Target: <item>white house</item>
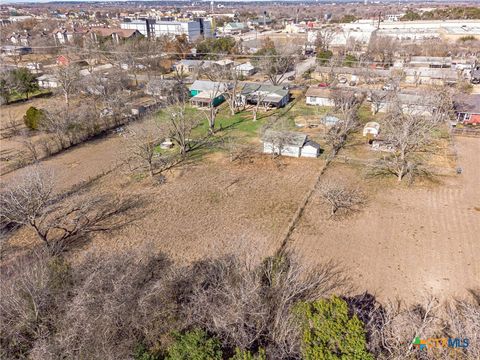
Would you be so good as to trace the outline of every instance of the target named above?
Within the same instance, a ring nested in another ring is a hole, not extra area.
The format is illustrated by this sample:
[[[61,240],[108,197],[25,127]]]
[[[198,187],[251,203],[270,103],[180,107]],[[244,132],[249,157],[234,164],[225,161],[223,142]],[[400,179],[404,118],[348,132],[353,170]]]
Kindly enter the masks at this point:
[[[246,76],[244,77],[253,75],[256,71],[255,67],[249,62],[248,62],[237,65],[235,68],[237,75]]]
[[[363,129],[363,136],[365,137],[369,134],[370,134],[374,137],[377,137],[380,131],[380,127],[379,123],[375,122],[367,122]]]
[[[40,88],[55,88],[59,87],[59,83],[57,78],[55,76],[47,74],[44,74],[37,78],[37,81]]]
[[[263,134],[263,152],[269,154],[274,154],[292,157],[318,157],[320,153],[320,145],[308,139],[306,134],[293,132],[268,130]]]
[[[313,86],[311,86],[307,91],[305,95],[306,97],[306,104],[310,105],[323,106],[328,106],[332,107],[335,105],[333,99],[332,99],[330,90],[325,88],[321,88]]]

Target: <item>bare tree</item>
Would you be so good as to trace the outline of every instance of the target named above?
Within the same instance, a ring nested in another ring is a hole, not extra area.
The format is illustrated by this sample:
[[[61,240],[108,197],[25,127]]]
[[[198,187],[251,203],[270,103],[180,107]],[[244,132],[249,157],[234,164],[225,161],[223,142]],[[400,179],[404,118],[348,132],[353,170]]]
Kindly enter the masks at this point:
[[[40,155],[39,150],[35,141],[34,141],[30,138],[28,133],[24,133],[20,141],[27,152],[30,156],[31,158],[34,162],[38,162],[40,158]]]
[[[365,194],[358,188],[352,188],[338,181],[323,181],[319,187],[319,192],[321,197],[330,207],[330,213],[331,217],[335,216],[339,210],[347,213],[358,210],[360,206],[365,203]]]
[[[286,78],[288,72],[293,70],[297,61],[297,55],[294,48],[291,44],[286,46],[265,54],[260,57],[256,62],[259,68],[273,85],[280,85]]]
[[[424,150],[431,141],[431,136],[437,124],[430,118],[400,111],[401,107],[398,102],[392,102],[383,123],[382,131],[385,142],[393,147],[393,152],[389,155],[378,161],[374,165],[373,170],[389,173],[396,175],[400,183],[406,174],[414,174],[420,162],[418,152]]]
[[[375,35],[371,37],[370,42],[368,46],[368,55],[372,60],[381,62],[381,64],[390,64],[392,63],[395,52],[398,48],[398,44],[396,40],[390,37],[380,36]]]
[[[80,72],[79,74],[80,69],[75,65],[67,65],[65,66],[58,66],[54,74],[58,82],[60,90],[64,96],[67,107],[69,106],[70,102],[70,97],[75,91],[79,82],[80,78]]]
[[[315,46],[319,49],[323,51],[328,51],[332,42],[339,32],[340,30],[336,27],[331,25],[327,25],[322,27],[316,31],[316,37]]]
[[[42,168],[34,167],[26,171],[24,175],[0,194],[0,223],[4,228],[10,226],[27,226],[34,230],[35,234],[46,246],[49,250],[55,252],[63,249],[67,242],[85,234],[97,231],[107,231],[120,226],[125,222],[118,221],[113,217],[133,207],[131,202],[104,196],[63,199],[58,198],[54,192],[54,178]]]
[[[130,163],[134,162],[133,169],[146,169],[150,177],[152,177],[162,172],[170,165],[174,159],[174,156],[170,154],[160,152],[159,146],[168,136],[168,130],[165,125],[164,127],[147,120],[146,122],[141,125],[133,126],[128,129],[126,133],[126,139],[127,161]]]
[[[382,108],[386,106],[386,102],[388,98],[388,93],[384,91],[375,91],[375,90],[371,92],[369,100],[371,101],[372,109],[372,111],[374,115],[378,113]]]
[[[173,99],[169,108],[170,115],[168,121],[169,136],[180,148],[182,158],[184,158],[190,149],[190,144],[191,140],[190,138],[192,131],[200,122],[196,116],[186,111],[186,105],[184,95]]]
[[[329,129],[325,137],[326,143],[330,145],[332,149],[331,153],[329,156],[330,161],[336,156],[339,151],[345,144],[347,140],[349,134],[354,131],[358,128],[359,124],[355,108],[350,108],[346,113],[345,118],[338,121]]]
[[[224,67],[212,66],[205,71],[205,75],[212,81],[221,84],[222,93],[229,107],[232,116],[236,114],[238,110],[239,106],[239,96],[238,92],[239,88],[239,77],[237,72],[234,67]]]
[[[339,268],[332,263],[326,263],[314,268],[306,268],[291,252],[267,258],[259,266],[252,266],[248,260],[233,255],[214,260],[206,260],[195,265],[188,273],[184,274],[185,279],[195,279],[185,308],[188,319],[217,335],[224,344],[245,349],[256,346],[265,348],[268,358],[277,359],[289,359],[299,353],[300,345],[300,330],[292,307],[300,301],[313,301],[341,288],[345,289],[348,285],[348,281]]]

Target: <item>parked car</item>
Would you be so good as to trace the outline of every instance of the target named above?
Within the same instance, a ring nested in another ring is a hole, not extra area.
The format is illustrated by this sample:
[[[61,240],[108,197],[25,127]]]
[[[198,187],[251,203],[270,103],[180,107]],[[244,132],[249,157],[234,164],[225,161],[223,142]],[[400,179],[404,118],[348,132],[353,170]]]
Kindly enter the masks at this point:
[[[319,83],[318,86],[319,87],[324,88],[329,87],[330,84],[329,83],[321,82],[323,83]]]
[[[340,77],[338,80],[339,83],[342,84],[346,84],[348,80],[346,80],[348,79],[344,77]]]
[[[293,76],[290,76],[286,79],[290,81],[291,81],[295,80],[295,76],[291,75]]]

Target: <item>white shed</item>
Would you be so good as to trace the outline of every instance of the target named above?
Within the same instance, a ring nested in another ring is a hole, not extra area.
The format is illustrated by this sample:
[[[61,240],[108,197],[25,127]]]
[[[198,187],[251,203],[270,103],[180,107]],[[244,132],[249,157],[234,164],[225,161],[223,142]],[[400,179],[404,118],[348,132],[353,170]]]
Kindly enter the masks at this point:
[[[59,87],[59,83],[57,78],[55,76],[47,74],[45,74],[37,78],[37,81],[40,88],[55,88]]]
[[[292,132],[282,131],[267,130],[263,137],[263,152],[270,154],[276,154],[285,156],[296,157],[300,157],[301,153],[301,149],[305,142],[307,137],[305,134]]]
[[[308,140],[303,146],[301,149],[301,157],[318,157],[320,154],[320,145],[314,141]]]
[[[368,135],[369,134],[373,135],[373,137],[377,137],[380,131],[380,125],[376,122],[369,122],[364,126],[363,131],[363,135],[364,137]]]
[[[318,157],[320,153],[320,146],[316,142],[308,140],[307,135],[305,134],[293,132],[267,130],[263,137],[263,152],[266,153],[294,157]]]

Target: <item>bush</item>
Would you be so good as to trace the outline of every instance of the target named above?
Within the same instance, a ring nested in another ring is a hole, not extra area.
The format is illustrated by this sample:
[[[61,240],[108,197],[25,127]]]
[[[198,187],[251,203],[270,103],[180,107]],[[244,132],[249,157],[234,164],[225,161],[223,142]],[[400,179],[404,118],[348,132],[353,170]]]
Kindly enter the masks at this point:
[[[230,358],[230,360],[266,360],[266,357],[265,350],[261,348],[259,350],[257,354],[253,354],[249,351],[243,350],[241,350],[237,348],[233,357]]]
[[[191,359],[200,360],[216,360],[214,359],[222,360],[222,352],[220,343],[218,339],[209,337],[203,330],[198,329],[182,334],[175,334],[175,342],[168,348],[167,353],[166,360],[187,360]]]
[[[357,62],[358,60],[355,56],[348,54],[345,57],[344,61],[344,65],[350,67],[354,66]]]
[[[367,343],[363,324],[356,315],[350,316],[349,311],[348,304],[343,300],[338,297],[334,296],[330,300],[326,299],[300,304],[297,309],[302,319],[303,328],[302,345],[303,358],[306,360],[340,359],[359,360],[373,360],[373,356],[369,354],[366,348]]]
[[[26,112],[26,113],[23,118],[26,126],[28,128],[31,130],[36,130],[38,129],[41,122],[44,117],[44,111],[40,110],[35,107],[31,106]]]
[[[333,54],[333,52],[329,50],[321,50],[317,52],[317,57],[318,63],[322,65],[327,64],[330,59],[332,58]]]

